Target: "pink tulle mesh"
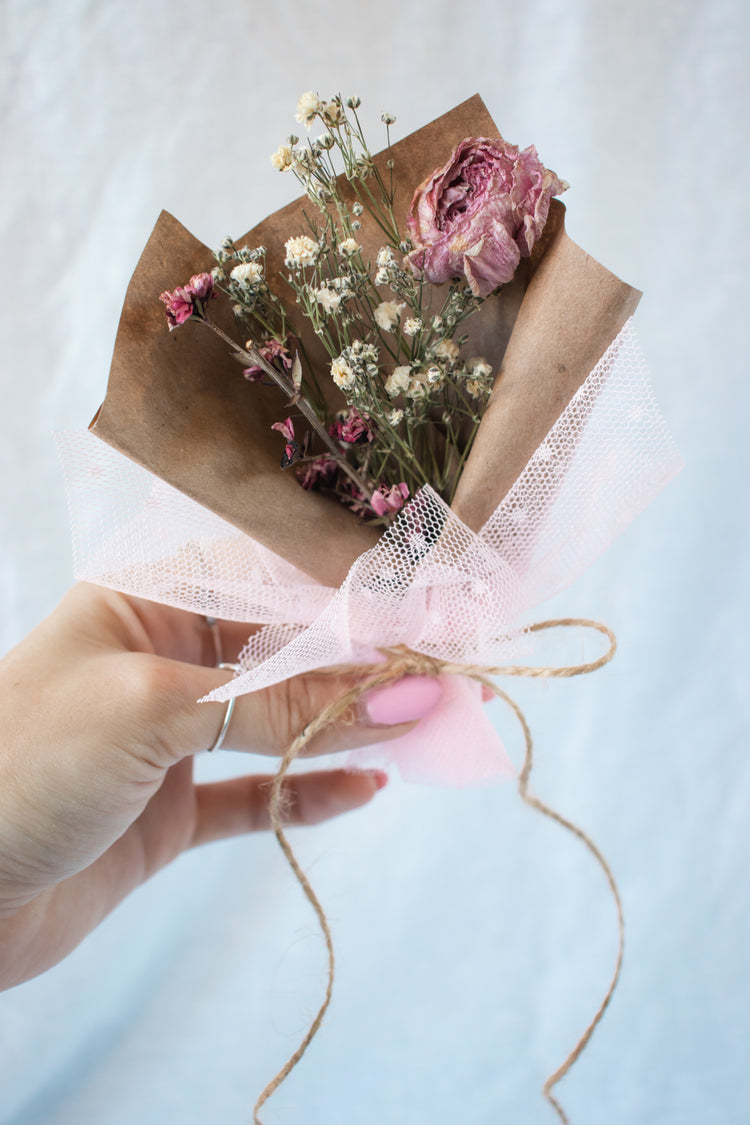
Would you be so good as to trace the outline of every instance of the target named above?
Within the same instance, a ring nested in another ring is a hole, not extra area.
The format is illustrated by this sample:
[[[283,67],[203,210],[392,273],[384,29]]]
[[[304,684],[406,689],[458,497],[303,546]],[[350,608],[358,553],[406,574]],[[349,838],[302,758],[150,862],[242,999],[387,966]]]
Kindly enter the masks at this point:
[[[85,431],[58,435],[69,492],[77,577],[202,614],[266,625],[251,637],[241,657],[242,672],[208,698],[223,701],[318,667],[371,660],[379,647],[400,644],[448,661],[487,664],[507,663],[529,654],[530,638],[522,630],[536,606],[574,581],[652,499],[681,466],[681,460],[655,402],[640,349],[628,323],[532,456],[514,486],[478,534],[467,528],[429,487],[421,489],[376,546],[356,560],[340,589],[324,587]],[[491,753],[477,732],[475,752],[464,755],[464,770],[415,754],[416,779],[465,783],[508,771],[505,756]]]

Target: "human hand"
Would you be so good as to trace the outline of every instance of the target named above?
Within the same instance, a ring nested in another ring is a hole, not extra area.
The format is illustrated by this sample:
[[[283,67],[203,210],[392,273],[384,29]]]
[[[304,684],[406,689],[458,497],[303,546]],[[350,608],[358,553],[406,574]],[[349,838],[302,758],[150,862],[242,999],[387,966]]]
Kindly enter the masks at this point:
[[[183,851],[198,844],[268,827],[269,774],[198,785],[193,783],[192,756],[212,745],[224,719],[225,705],[196,701],[227,680],[227,672],[215,669],[215,638],[204,618],[83,583],[71,590],[51,616],[0,662],[0,953],[0,987],[11,987],[57,963],[127,894]],[[304,675],[239,699],[223,745],[227,748],[278,756],[306,723],[357,682],[354,673],[324,676]],[[363,698],[347,715],[312,740],[304,754],[322,754],[402,736],[438,702],[440,691],[437,681],[415,678],[411,688],[405,680]],[[386,780],[382,773],[335,770],[297,775],[285,780],[285,823],[312,824],[367,803]],[[232,660],[247,639],[248,625],[220,623],[223,658]]]

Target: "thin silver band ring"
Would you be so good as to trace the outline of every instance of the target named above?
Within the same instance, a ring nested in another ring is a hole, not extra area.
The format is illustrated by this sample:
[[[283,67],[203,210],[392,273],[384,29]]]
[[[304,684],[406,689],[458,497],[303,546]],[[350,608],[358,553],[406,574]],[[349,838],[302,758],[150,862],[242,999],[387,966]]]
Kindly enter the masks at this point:
[[[208,748],[207,752],[213,752],[221,749],[231,721],[236,701],[236,697],[232,697],[227,703],[222,725],[216,738],[213,744]],[[235,663],[222,662],[217,665],[219,669],[232,671],[235,674],[241,670],[240,665]]]

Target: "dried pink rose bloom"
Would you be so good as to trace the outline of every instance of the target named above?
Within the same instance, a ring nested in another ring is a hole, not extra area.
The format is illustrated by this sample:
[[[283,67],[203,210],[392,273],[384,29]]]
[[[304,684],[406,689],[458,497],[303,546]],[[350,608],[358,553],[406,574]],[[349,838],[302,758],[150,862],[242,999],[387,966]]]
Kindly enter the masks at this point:
[[[371,505],[376,514],[380,516],[392,514],[400,510],[409,496],[409,487],[403,482],[388,489],[384,486],[377,488],[372,495]]]
[[[415,192],[406,224],[414,247],[406,259],[412,271],[431,283],[438,284],[464,275],[475,296],[485,297],[500,285],[511,280],[521,258],[529,255],[546,222],[551,198],[565,190],[568,185],[540,163],[534,145],[522,151],[501,139],[474,138],[459,142],[445,165],[431,174]]]

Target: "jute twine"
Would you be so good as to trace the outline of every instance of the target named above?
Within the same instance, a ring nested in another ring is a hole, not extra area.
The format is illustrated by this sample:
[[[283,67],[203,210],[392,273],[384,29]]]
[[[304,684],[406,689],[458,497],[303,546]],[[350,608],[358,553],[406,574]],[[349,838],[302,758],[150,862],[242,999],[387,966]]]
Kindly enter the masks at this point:
[[[318,1031],[331,1000],[335,973],[333,941],[326,915],[310,883],[297,860],[283,830],[283,782],[290,767],[313,737],[351,712],[352,705],[366,692],[407,675],[459,675],[479,682],[504,701],[518,719],[525,739],[525,756],[518,783],[520,798],[532,808],[555,821],[583,842],[604,872],[616,906],[619,939],[615,968],[607,991],[590,1023],[563,1062],[544,1082],[542,1092],[562,1123],[569,1125],[569,1120],[552,1091],[581,1055],[610,1002],[620,976],[624,945],[624,920],[621,898],[613,873],[598,847],[583,830],[529,792],[528,786],[533,764],[533,742],[526,718],[517,703],[493,681],[498,677],[567,678],[595,671],[608,663],[616,652],[616,636],[603,624],[589,619],[565,618],[545,621],[530,626],[528,631],[534,633],[557,628],[580,627],[596,630],[608,639],[609,647],[603,656],[592,662],[563,667],[487,666],[459,664],[428,657],[402,646],[383,649],[384,663],[356,669],[363,676],[357,685],[333,702],[303,729],[286,750],[271,787],[269,804],[271,824],[281,848],[318,919],[325,941],[328,957],[327,985],[324,999],[303,1040],[275,1077],[268,1083],[256,1102],[253,1118],[255,1125],[263,1125],[258,1112],[299,1062]]]

